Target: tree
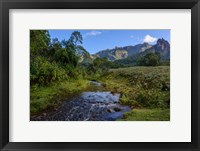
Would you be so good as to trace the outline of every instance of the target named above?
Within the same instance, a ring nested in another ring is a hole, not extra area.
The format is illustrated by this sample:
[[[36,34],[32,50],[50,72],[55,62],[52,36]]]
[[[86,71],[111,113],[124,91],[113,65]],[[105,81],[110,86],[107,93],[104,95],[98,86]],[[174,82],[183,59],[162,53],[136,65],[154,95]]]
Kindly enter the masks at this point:
[[[153,53],[149,53],[145,55],[146,56],[141,57],[137,60],[137,64],[141,66],[156,66],[160,64],[160,58],[158,54]]]
[[[55,38],[53,39],[52,40],[52,41],[50,45],[50,48],[48,52],[49,57],[54,59],[53,56],[55,55],[56,51],[60,50],[61,48],[62,50],[62,43],[57,39],[59,38]]]
[[[30,33],[30,47],[31,55],[44,54],[47,50],[50,43],[50,36],[48,30],[31,30]]]
[[[82,44],[82,40],[83,40],[81,33],[77,31],[74,31],[71,35],[69,39],[70,40],[65,41],[67,40],[63,40],[62,43],[64,47],[69,49],[69,48],[74,51],[76,51],[76,48],[78,44]]]
[[[72,41],[75,46],[79,45],[77,44],[82,44],[83,42],[82,43],[83,39],[81,33],[77,31],[75,31],[71,34],[70,41]]]
[[[81,45],[78,44],[82,44],[82,40],[83,40],[82,36],[79,31],[74,31],[71,35],[68,41],[64,40],[61,43],[61,47],[55,51],[55,55],[54,56],[55,60],[59,61],[62,65],[66,65],[69,64],[74,66],[75,67],[77,66],[79,58],[77,55],[77,51],[80,50],[87,52],[86,51]]]
[[[95,73],[97,72],[101,74],[107,73],[109,68],[113,66],[113,63],[106,58],[95,58],[91,64],[90,64],[88,68],[89,72]]]

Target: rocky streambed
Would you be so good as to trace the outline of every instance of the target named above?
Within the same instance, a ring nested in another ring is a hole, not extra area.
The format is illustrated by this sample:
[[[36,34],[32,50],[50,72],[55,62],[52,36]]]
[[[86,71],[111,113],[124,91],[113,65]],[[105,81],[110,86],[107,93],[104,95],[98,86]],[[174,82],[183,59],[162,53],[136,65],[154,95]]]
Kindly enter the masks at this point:
[[[44,113],[41,115],[33,116],[31,117],[31,121],[114,121],[123,117],[123,113],[131,110],[128,106],[123,106],[119,104],[119,100],[120,94],[116,93],[112,93],[108,91],[106,91],[104,87],[99,83],[94,81],[90,81],[90,85],[87,91],[83,92],[80,94],[70,99],[64,100],[61,106],[57,109],[53,111],[48,113]]]

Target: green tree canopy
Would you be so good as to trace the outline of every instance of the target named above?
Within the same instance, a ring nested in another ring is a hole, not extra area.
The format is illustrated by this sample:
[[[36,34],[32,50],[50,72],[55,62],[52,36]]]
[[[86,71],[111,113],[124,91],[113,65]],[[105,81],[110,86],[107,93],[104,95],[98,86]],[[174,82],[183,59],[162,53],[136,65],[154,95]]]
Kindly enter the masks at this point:
[[[50,36],[48,30],[30,30],[30,47],[31,55],[35,55],[44,53],[47,50],[50,43]]]
[[[154,53],[149,53],[144,56],[139,58],[137,62],[138,65],[143,66],[156,66],[160,64],[160,58],[158,54]]]

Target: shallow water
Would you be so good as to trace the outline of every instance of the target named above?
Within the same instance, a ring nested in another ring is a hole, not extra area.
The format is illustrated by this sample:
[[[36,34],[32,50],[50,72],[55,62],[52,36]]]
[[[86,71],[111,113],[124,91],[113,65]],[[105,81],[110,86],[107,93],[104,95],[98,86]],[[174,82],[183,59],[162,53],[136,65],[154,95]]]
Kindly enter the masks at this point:
[[[119,104],[119,100],[120,94],[116,93],[112,94],[111,92],[106,91],[102,84],[94,81],[90,81],[91,85],[90,86],[86,92],[83,92],[79,95],[69,100],[63,101],[62,105],[56,110],[52,112],[43,114],[38,116],[32,117],[31,120],[54,121],[113,121],[122,118],[124,112],[130,111],[130,108],[127,106],[123,106]]]

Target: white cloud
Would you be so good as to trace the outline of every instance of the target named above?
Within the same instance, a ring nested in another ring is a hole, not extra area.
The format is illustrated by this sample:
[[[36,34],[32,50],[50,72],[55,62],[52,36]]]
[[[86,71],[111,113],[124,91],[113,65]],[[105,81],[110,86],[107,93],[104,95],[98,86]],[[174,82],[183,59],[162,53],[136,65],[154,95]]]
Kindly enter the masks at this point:
[[[146,35],[143,41],[144,42],[151,43],[156,41],[158,39],[149,35]]]
[[[102,32],[100,31],[91,31],[87,33],[86,32],[85,36],[96,36],[102,34]]]
[[[131,34],[130,38],[134,38],[133,34],[132,36]]]

